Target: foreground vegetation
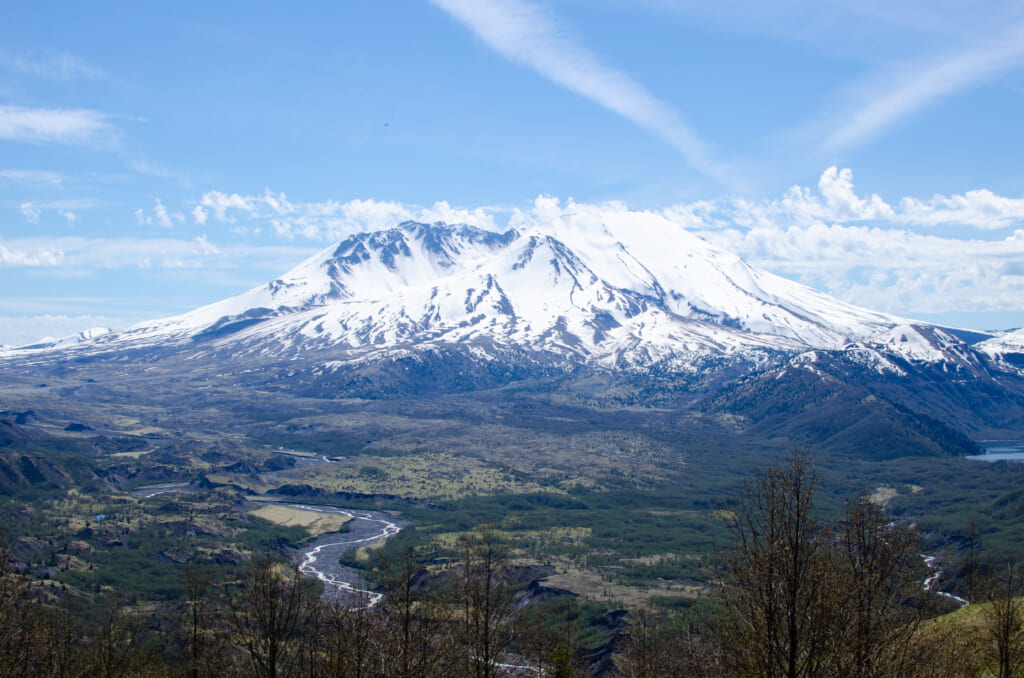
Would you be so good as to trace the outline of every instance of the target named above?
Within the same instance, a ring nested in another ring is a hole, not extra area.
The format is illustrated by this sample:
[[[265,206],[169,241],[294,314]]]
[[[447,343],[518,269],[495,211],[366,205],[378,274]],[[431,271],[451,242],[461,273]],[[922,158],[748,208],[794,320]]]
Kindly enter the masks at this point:
[[[511,600],[499,623],[503,635],[492,664],[540,667],[557,675],[915,675],[999,674],[986,631],[968,632],[940,615],[952,606],[920,590],[920,582],[941,573],[933,588],[978,601],[991,597],[983,583],[996,562],[1021,561],[1024,464],[983,464],[949,456],[899,456],[905,441],[891,439],[878,451],[868,437],[820,448],[813,475],[814,504],[804,537],[811,548],[802,572],[812,592],[790,604],[804,619],[782,635],[764,637],[734,620],[783,615],[777,602],[770,615],[743,591],[785,572],[778,553],[743,538],[764,533],[759,526],[742,527],[772,483],[782,483],[791,430],[752,429],[740,415],[586,402],[561,395],[511,390],[404,400],[322,400],[257,390],[235,391],[214,380],[185,400],[179,385],[149,381],[145,405],[128,401],[115,385],[85,381],[72,373],[6,388],[0,420],[0,517],[10,548],[5,582],[13,584],[33,658],[39,675],[120,675],[102,663],[119,646],[126,672],[188,675],[208,647],[218,666],[198,675],[258,675],[238,624],[253,613],[233,614],[267,552],[275,555],[273,585],[301,592],[303,623],[289,631],[279,675],[325,671],[334,647],[367,663],[332,669],[335,675],[394,675],[396,610],[387,573],[402,563],[412,575],[408,592],[422,652],[436,653],[435,675],[481,674],[468,625],[465,544],[480,544],[481,524],[500,555],[492,572]],[[384,510],[407,526],[380,549],[359,549],[342,557],[379,586],[386,599],[372,609],[324,603],[310,583],[299,583],[288,565],[315,534],[347,529],[339,517],[279,505],[288,502]],[[888,674],[852,658],[858,611],[846,605],[865,595],[875,605],[888,605],[884,623],[892,642],[870,656],[883,657]],[[887,589],[852,557],[872,533],[905,544],[901,585]],[[762,644],[775,649],[744,657],[727,651]],[[756,662],[793,652],[786,668]],[[773,467],[742,491],[745,480],[768,462]],[[925,572],[921,552],[936,556],[934,571]],[[188,613],[203,632],[182,630]],[[123,380],[137,380],[139,371],[125,369]],[[805,644],[800,628],[818,630]],[[751,573],[742,562],[765,563]]]
[[[503,531],[482,527],[414,548],[397,542],[372,556],[368,570],[382,595],[378,605],[367,599],[332,597],[277,556],[265,552],[235,566],[182,568],[179,600],[157,604],[129,603],[123,598],[37,582],[15,570],[9,550],[0,556],[0,675],[373,676],[623,675],[628,676],[995,676],[1009,678],[1024,672],[1024,603],[1015,597],[1021,586],[1013,566],[982,565],[973,549],[965,549],[964,573],[987,602],[948,615],[949,602],[922,584],[931,574],[921,555],[920,533],[912,524],[893,520],[876,500],[848,502],[833,520],[815,506],[818,478],[812,459],[799,451],[755,477],[721,516],[731,535],[716,570],[719,580],[701,598],[685,597],[686,605],[608,613],[603,606],[538,583],[539,571],[515,558],[521,548]]]

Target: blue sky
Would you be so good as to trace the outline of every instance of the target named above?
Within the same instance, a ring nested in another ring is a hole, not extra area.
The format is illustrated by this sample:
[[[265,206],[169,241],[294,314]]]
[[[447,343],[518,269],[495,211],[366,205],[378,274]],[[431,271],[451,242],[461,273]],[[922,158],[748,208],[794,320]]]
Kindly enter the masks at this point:
[[[667,0],[390,0],[386,2],[282,3],[7,3],[0,11],[0,344],[18,344],[102,325],[120,329],[138,321],[178,313],[264,283],[331,242],[358,230],[386,227],[406,218],[469,222],[492,228],[535,223],[560,210],[599,209],[611,203],[658,212],[760,266],[870,308],[962,326],[997,329],[1024,325],[1024,7],[1020,2],[856,2],[690,2]]]

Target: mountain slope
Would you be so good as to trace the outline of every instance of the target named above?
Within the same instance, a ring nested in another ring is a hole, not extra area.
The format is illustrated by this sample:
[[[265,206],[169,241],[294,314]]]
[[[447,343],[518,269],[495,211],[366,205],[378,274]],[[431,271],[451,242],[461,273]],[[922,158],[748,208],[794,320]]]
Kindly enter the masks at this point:
[[[1020,329],[985,340],[976,345],[977,349],[985,354],[1005,369],[1012,370],[1024,375],[1024,329]]]

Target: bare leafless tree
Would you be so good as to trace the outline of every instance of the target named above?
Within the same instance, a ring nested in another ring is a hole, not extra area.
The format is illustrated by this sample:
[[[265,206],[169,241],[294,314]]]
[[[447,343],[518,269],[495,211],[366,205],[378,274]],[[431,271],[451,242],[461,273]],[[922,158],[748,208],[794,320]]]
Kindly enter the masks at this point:
[[[1014,678],[1021,675],[1024,668],[1024,603],[1021,599],[1022,585],[1020,573],[1014,566],[1008,564],[1003,568],[999,568],[991,575],[986,587],[988,603],[983,610],[985,634],[990,644],[990,655],[995,664],[997,678]]]
[[[39,635],[37,627],[37,612],[39,605],[32,592],[30,580],[15,570],[12,554],[6,546],[0,549],[0,676],[20,676],[31,675],[39,670],[37,639]]]
[[[846,504],[843,517],[835,529],[832,581],[832,601],[830,607],[835,610],[832,649],[833,663],[829,674],[839,677],[866,678],[908,675],[913,665],[921,663],[920,653],[912,652],[912,641],[929,608],[926,600],[930,595],[921,587],[928,570],[920,555],[920,538],[913,526],[892,521],[883,508],[865,498]]]
[[[98,678],[123,678],[140,675],[145,671],[147,663],[155,664],[155,658],[147,658],[142,651],[143,632],[138,617],[122,607],[116,599],[109,599],[104,602],[101,618],[90,628],[87,643],[89,665],[87,673]]]
[[[449,632],[452,626],[451,611],[434,586],[427,585],[427,570],[416,551],[409,546],[395,556],[379,558],[373,571],[373,577],[382,596],[380,603],[383,645],[386,651],[389,675],[398,678],[425,678],[449,673],[458,655]]]
[[[692,628],[678,623],[645,609],[641,609],[634,613],[628,628],[628,639],[620,660],[620,669],[627,678],[659,678],[663,676],[686,676],[690,678],[710,678],[724,675],[717,663],[715,655],[705,639],[694,633]]]
[[[251,675],[261,678],[274,678],[289,675],[289,671],[301,658],[301,634],[308,616],[315,607],[316,597],[309,582],[305,580],[297,568],[285,566],[269,554],[253,559],[236,581],[225,585],[228,628],[236,645],[242,649]]]
[[[42,644],[41,654],[44,659],[44,669],[38,674],[57,678],[77,678],[87,674],[88,662],[83,647],[85,635],[84,622],[72,607],[70,599],[64,601],[43,611],[43,628],[39,639]]]
[[[822,675],[828,659],[828,641],[830,632],[827,581],[829,546],[823,527],[812,512],[817,480],[810,453],[795,449],[782,466],[771,466],[744,488],[732,525],[734,548],[726,558],[726,567],[732,583],[721,628],[723,660],[730,675],[799,678]]]
[[[389,675],[384,644],[384,621],[382,611],[378,606],[371,606],[369,597],[361,596],[349,601],[345,605],[324,601],[319,602],[316,617],[316,623],[308,627],[307,649],[313,650],[314,656],[308,675],[314,678],[374,678],[378,676]]]
[[[565,596],[560,600],[543,606],[527,607],[519,611],[516,622],[516,643],[519,651],[537,673],[549,678],[579,678],[586,675],[581,659],[577,657],[579,625],[579,610],[574,597]]]
[[[870,678],[920,675],[921,666],[928,666],[936,647],[915,635],[924,619],[934,612],[934,596],[922,589],[927,570],[920,556],[920,538],[914,526],[892,520],[881,506],[862,498],[847,504],[840,520],[829,524],[814,517],[813,498],[817,480],[809,453],[797,449],[782,465],[770,467],[745,488],[733,521],[734,548],[726,557],[729,591],[718,637],[721,660],[728,675],[796,678],[825,675],[840,678]]]
[[[489,527],[483,526],[473,535],[466,535],[459,543],[460,562],[458,570],[458,594],[462,616],[463,640],[466,646],[464,658],[468,675],[478,678],[491,678],[495,676],[500,657],[509,648],[513,628],[512,619],[512,591],[506,569],[507,547]]]
[[[206,567],[188,566],[183,574],[184,583],[185,605],[178,627],[178,634],[185,650],[186,674],[191,678],[214,675],[226,675],[233,670],[231,663],[235,654],[229,644],[230,638],[224,623],[225,618],[223,601],[218,595],[220,590],[217,584],[218,572]]]

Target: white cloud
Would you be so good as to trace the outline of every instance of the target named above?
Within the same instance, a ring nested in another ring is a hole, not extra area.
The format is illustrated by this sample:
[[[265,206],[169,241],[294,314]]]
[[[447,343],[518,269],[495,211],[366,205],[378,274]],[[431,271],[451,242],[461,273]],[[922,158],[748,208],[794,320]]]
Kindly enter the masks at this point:
[[[295,206],[287,200],[287,198],[283,192],[276,195],[276,196],[266,189],[263,196],[255,199],[261,202],[274,213],[280,215],[295,213]]]
[[[240,210],[248,212],[250,216],[256,216],[256,209],[249,199],[237,194],[225,194],[218,191],[209,191],[202,198],[199,207],[211,209],[218,221],[234,221],[234,217],[228,217],[228,210]]]
[[[883,219],[893,217],[893,210],[877,194],[873,194],[869,199],[865,200],[858,197],[853,189],[853,175],[850,169],[839,169],[835,167],[830,167],[822,174],[818,185],[832,218],[839,220],[848,220]]]
[[[32,204],[31,202],[24,202],[19,205],[19,210],[28,222],[32,224],[38,224],[40,216],[40,209]]]
[[[220,249],[215,245],[209,242],[207,236],[204,234],[195,238],[194,241],[199,247],[201,252],[205,255],[213,255],[220,254]]]
[[[841,223],[876,222],[915,228],[948,225],[963,226],[981,230],[1005,229],[1024,222],[1024,198],[1010,198],[997,195],[986,189],[972,190],[960,195],[936,195],[926,200],[910,197],[903,198],[893,206],[876,194],[861,198],[854,190],[852,170],[829,167],[818,181],[819,195],[815,195],[808,187],[792,186],[780,200],[752,203],[739,198],[714,203],[715,207],[709,210],[705,202],[700,218],[706,222],[710,220],[718,225],[733,224],[747,228],[785,224],[805,226],[821,222]]]
[[[54,238],[17,238],[0,240],[0,267],[47,267],[83,271],[99,269],[125,269],[145,267],[157,269],[188,268],[236,269],[241,261],[272,270],[275,274],[283,272],[314,252],[316,248],[270,246],[219,246],[203,235],[192,239],[152,238],[93,238],[70,236]]]
[[[821,144],[824,151],[837,151],[859,145],[873,138],[893,124],[915,113],[940,99],[991,80],[1024,64],[1024,25],[1016,24],[995,34],[987,30],[982,40],[973,47],[935,59],[906,66],[885,78],[860,87],[852,107],[854,113],[846,116]]]
[[[282,193],[274,193],[268,189],[262,194],[252,195],[228,194],[217,191],[206,192],[192,211],[194,221],[202,226],[211,217],[216,221],[234,225],[231,231],[240,234],[261,232],[260,223],[267,223],[273,233],[290,241],[298,238],[321,241],[339,240],[358,232],[386,229],[408,220],[427,222],[465,223],[491,229],[497,228],[493,213],[485,208],[470,209],[452,206],[444,200],[427,207],[411,206],[392,201],[364,200],[356,199],[345,202],[330,200],[315,202],[291,201]],[[247,221],[247,225],[238,225],[240,221]]]
[[[76,221],[78,220],[78,217],[73,211],[61,209],[58,209],[58,214],[66,219],[68,226],[74,226]]]
[[[84,109],[43,109],[8,105],[0,107],[0,138],[19,141],[42,142],[50,142],[76,144],[91,142],[112,132],[112,128],[107,121],[109,116],[101,112]]]
[[[136,219],[138,225],[158,226],[162,228],[172,228],[174,219],[180,223],[184,222],[185,218],[184,214],[177,212],[170,214],[167,208],[158,197],[154,201],[153,216],[147,215],[142,208],[136,209],[133,213]]]
[[[45,183],[59,185],[63,183],[63,178],[61,174],[55,172],[34,170],[6,169],[8,170],[0,170],[0,179],[30,183]]]
[[[422,209],[415,219],[428,223],[441,222],[455,224],[472,224],[488,230],[497,230],[493,215],[483,208],[468,209],[451,207],[446,200],[435,203],[432,207]]]
[[[33,56],[15,55],[0,49],[0,67],[16,73],[47,79],[64,81],[81,78],[88,79],[103,78],[107,75],[100,69],[87,63],[79,57],[69,53],[50,50]]]
[[[908,197],[901,200],[899,206],[900,220],[905,223],[916,223],[924,225],[964,224],[983,229],[1002,229],[1024,221],[1024,199],[999,196],[986,189],[967,191],[964,195],[945,196],[937,195],[928,201],[924,201]]]
[[[488,46],[506,58],[530,68],[549,80],[612,111],[654,134],[680,152],[696,170],[718,180],[724,180],[724,169],[710,159],[707,146],[681,115],[628,76],[603,64],[597,56],[582,46],[547,12],[526,0],[430,0],[437,6],[465,25]]]
[[[184,179],[179,174],[163,167],[147,159],[139,157],[130,157],[125,160],[126,166],[133,171],[141,174],[163,178],[178,179]]]
[[[64,252],[56,247],[37,246],[25,248],[16,246],[9,248],[0,242],[0,268],[9,267],[52,267],[61,266],[64,261]]]
[[[166,208],[159,199],[155,199],[154,218],[156,224],[164,228],[171,228],[173,224]]]

